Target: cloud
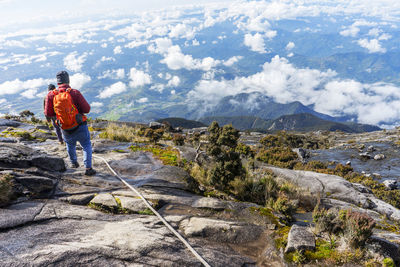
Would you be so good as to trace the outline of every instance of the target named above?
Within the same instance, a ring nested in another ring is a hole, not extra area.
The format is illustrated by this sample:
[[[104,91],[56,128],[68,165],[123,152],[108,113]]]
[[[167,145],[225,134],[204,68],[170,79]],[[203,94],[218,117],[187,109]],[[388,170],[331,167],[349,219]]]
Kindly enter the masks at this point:
[[[108,87],[106,87],[106,89],[100,93],[98,97],[104,99],[102,98],[107,98],[117,94],[119,94],[126,91],[127,89],[127,85],[122,82],[117,82]]]
[[[137,102],[140,103],[144,103],[148,102],[148,98],[146,97],[145,97],[138,99]]]
[[[173,76],[168,82],[167,86],[171,87],[175,87],[179,86],[179,85],[181,81],[179,77],[177,76]]]
[[[143,71],[139,70],[138,70],[135,68],[131,68],[130,71],[129,78],[131,79],[130,84],[129,82],[130,87],[134,88],[136,87],[143,86],[152,82],[151,76]]]
[[[212,57],[208,57],[201,59],[194,59],[191,55],[187,55],[183,54],[179,46],[176,45],[169,48],[168,51],[163,60],[159,62],[166,64],[170,69],[174,70],[185,69],[192,70],[197,69],[205,71],[208,71],[213,68],[222,63],[221,61],[213,59]]]
[[[279,103],[287,103],[295,101],[299,101],[305,105],[312,105],[316,111],[334,116],[350,115],[356,117],[359,122],[377,125],[383,123],[397,123],[400,116],[400,109],[396,108],[400,105],[400,88],[392,84],[384,83],[364,84],[351,79],[341,80],[334,71],[329,70],[325,72],[313,69],[300,69],[293,66],[287,59],[276,56],[264,64],[261,72],[245,77],[237,77],[232,80],[201,80],[194,89],[188,93],[187,100],[193,109],[204,110],[213,108],[221,98],[242,93],[260,93],[269,97]]]
[[[68,70],[78,72],[76,71],[81,71],[82,67],[86,60],[88,54],[86,53],[84,53],[80,56],[78,56],[78,52],[76,51],[74,51],[66,56],[64,59],[64,65]]]
[[[347,37],[356,37],[358,34],[360,30],[358,27],[352,26],[344,30],[340,31],[340,35]]]
[[[101,76],[97,77],[100,79],[108,78],[112,79],[116,79],[120,80],[125,78],[125,70],[122,68],[119,69],[109,70],[103,72]]]
[[[10,95],[19,93],[22,91],[26,91],[32,89],[40,88],[45,87],[47,88],[47,84],[54,83],[54,79],[47,79],[39,78],[37,79],[33,79],[25,81],[22,81],[18,79],[16,79],[12,81],[7,81],[0,84],[0,96],[3,95]]]
[[[286,46],[286,50],[292,50],[295,46],[296,45],[292,42],[289,42]]]
[[[172,38],[178,38],[183,37],[187,39],[193,39],[195,34],[194,30],[189,26],[185,24],[181,23],[171,27],[169,34],[169,37]]]
[[[258,33],[257,33],[253,35],[251,34],[245,34],[244,40],[244,44],[249,47],[251,51],[262,53],[266,53],[264,40],[262,35]]]
[[[102,107],[105,105],[103,103],[99,102],[93,102],[89,105],[93,108],[97,108]]]
[[[223,65],[228,66],[226,67],[230,67],[232,66],[244,57],[241,56],[234,56],[228,59],[229,60],[224,61]]]
[[[38,91],[38,88],[31,88],[33,89],[29,89],[21,93],[21,97],[22,96],[29,99],[33,99],[37,97],[36,95]]]
[[[122,50],[121,46],[116,46],[113,51],[115,55],[116,54],[122,54]]]
[[[356,42],[362,47],[368,49],[369,53],[385,53],[386,51],[387,50],[380,45],[379,40],[375,39],[367,40],[369,39],[361,39]]]
[[[82,89],[85,84],[91,81],[91,77],[83,73],[77,73],[71,76],[70,77],[70,84],[72,88],[80,90],[81,89]]]

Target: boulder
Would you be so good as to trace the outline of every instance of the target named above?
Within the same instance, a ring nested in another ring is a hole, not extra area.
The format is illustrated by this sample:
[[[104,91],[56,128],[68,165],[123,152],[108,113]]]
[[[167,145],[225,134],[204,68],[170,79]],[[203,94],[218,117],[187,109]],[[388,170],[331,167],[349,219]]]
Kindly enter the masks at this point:
[[[65,161],[61,158],[52,156],[44,155],[36,155],[31,158],[31,161],[32,165],[45,170],[51,171],[62,172],[66,170]]]
[[[378,154],[374,156],[374,160],[381,160],[385,159],[385,155],[383,154]]]
[[[79,194],[77,195],[73,195],[68,197],[60,198],[60,200],[65,201],[71,204],[78,205],[87,205],[93,199],[95,195],[93,194]]]
[[[146,204],[144,203],[142,199],[138,198],[121,196],[115,197],[118,198],[120,202],[122,208],[129,210],[129,211],[137,213],[144,210],[148,208]]]
[[[29,190],[34,196],[41,197],[47,197],[51,195],[52,194],[55,187],[56,183],[55,181],[46,177],[34,176],[30,176],[26,177],[15,177],[15,181],[16,181],[21,184]]]
[[[351,161],[347,161],[345,164],[345,165],[350,166],[351,166]]]
[[[394,190],[398,188],[398,184],[397,180],[391,179],[392,180],[387,180],[383,181],[383,183],[386,187],[387,188],[390,190]]]
[[[383,256],[392,258],[394,261],[396,266],[400,266],[400,245],[395,243],[393,243],[385,239],[375,236],[371,236],[371,237],[368,242],[369,243],[371,248],[374,252],[378,253]]]
[[[363,152],[365,153],[360,153],[359,156],[362,160],[367,160],[372,158],[372,156],[368,153],[370,152]]]
[[[258,239],[263,230],[260,226],[248,224],[205,218],[196,217],[192,217],[191,219],[185,220],[180,224],[180,228],[183,228],[185,235],[189,237],[202,237],[214,241],[219,242],[236,243],[240,243],[253,241]]]
[[[226,202],[215,198],[203,197],[193,202],[192,207],[199,208],[206,208],[215,210],[220,211],[225,209],[228,205],[228,203]]]
[[[155,129],[159,129],[163,127],[163,124],[158,122],[150,122],[149,125],[150,128]]]
[[[6,119],[0,119],[0,126],[15,127],[17,127],[21,125],[23,123],[16,121],[14,121]]]
[[[0,137],[0,142],[5,143],[15,143],[17,142],[16,138]]]
[[[289,232],[287,245],[285,249],[285,253],[291,252],[296,250],[300,251],[309,250],[314,250],[315,248],[315,237],[313,233],[311,231],[309,227],[304,226],[300,226],[295,224],[291,228]]]
[[[295,148],[291,150],[297,154],[299,159],[303,162],[310,156],[308,152],[305,149],[301,148]]]
[[[114,209],[118,207],[118,204],[115,199],[111,194],[107,193],[103,193],[95,196],[90,202],[92,204],[98,205],[104,207],[111,208],[109,209]]]
[[[376,151],[376,148],[372,145],[370,145],[367,149],[368,152],[372,152]]]

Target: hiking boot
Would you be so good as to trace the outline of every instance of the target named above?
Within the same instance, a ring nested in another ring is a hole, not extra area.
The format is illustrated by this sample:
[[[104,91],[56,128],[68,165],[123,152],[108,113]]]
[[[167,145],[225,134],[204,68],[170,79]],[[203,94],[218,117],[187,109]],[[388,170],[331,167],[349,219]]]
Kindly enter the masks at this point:
[[[78,162],[74,162],[72,163],[71,164],[71,168],[78,168],[79,167],[79,163]]]
[[[93,168],[88,168],[90,169],[86,169],[85,174],[87,176],[91,176],[97,173],[96,172]]]

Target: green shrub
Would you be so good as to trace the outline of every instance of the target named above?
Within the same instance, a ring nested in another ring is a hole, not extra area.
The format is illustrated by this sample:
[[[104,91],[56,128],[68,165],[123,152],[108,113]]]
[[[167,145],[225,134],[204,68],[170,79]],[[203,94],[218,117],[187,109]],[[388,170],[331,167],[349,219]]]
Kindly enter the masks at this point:
[[[185,142],[185,138],[180,134],[174,134],[173,137],[173,143],[177,146],[183,146]]]
[[[395,267],[395,264],[392,258],[385,258],[383,261],[383,267]]]

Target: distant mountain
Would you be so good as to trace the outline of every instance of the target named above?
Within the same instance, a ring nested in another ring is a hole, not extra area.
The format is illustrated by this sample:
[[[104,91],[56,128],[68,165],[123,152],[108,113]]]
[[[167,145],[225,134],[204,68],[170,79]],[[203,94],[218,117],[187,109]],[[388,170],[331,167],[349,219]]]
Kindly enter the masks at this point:
[[[275,119],[285,115],[308,113],[313,115],[319,118],[331,121],[346,121],[346,118],[332,117],[325,114],[319,113],[297,101],[285,104],[277,103],[270,98],[259,93],[242,93],[234,96],[225,97],[210,111],[204,113],[203,118],[212,117],[238,117],[236,116],[257,117],[266,120]]]
[[[166,118],[157,120],[156,121],[160,123],[168,122],[172,127],[177,128],[175,127],[180,127],[188,129],[202,127],[206,127],[207,125],[201,122],[191,120],[187,120],[182,118]]]
[[[344,132],[353,133],[368,132],[381,130],[379,127],[370,125],[354,123],[342,123],[331,121],[325,120],[317,117],[311,114],[305,113],[300,114],[286,115],[273,121],[270,126],[267,130],[273,131],[277,130],[300,131],[310,131],[323,130],[334,131],[339,130]]]
[[[349,122],[342,123],[333,121],[325,120],[308,113],[301,113],[299,114],[285,115],[273,120],[266,120],[252,116],[224,116],[208,117],[200,119],[201,122],[208,124],[215,120],[221,125],[231,124],[236,128],[240,130],[279,131],[277,130],[296,131],[301,131],[301,132],[322,130],[333,131],[339,130],[344,132],[353,133],[368,132],[381,130],[379,127],[365,124],[361,124]]]

